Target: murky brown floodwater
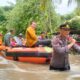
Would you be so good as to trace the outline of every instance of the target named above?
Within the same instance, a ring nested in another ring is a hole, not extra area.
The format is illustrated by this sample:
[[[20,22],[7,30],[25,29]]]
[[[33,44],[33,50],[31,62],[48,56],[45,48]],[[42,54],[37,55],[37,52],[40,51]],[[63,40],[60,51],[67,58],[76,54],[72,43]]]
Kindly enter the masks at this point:
[[[0,64],[0,80],[80,80],[80,55],[70,55],[71,70],[69,71],[62,72],[54,71],[50,71],[49,69],[49,65],[34,64],[26,63],[17,62],[9,61],[9,64]]]

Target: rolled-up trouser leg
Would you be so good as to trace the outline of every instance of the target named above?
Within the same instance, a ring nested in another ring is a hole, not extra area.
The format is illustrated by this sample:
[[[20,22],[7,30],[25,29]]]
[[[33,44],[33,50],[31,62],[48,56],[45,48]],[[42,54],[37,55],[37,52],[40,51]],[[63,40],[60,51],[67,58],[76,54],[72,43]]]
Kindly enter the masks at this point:
[[[70,70],[70,66],[69,65],[66,69],[65,67],[61,68],[56,68],[50,65],[49,70],[54,70],[63,71]]]

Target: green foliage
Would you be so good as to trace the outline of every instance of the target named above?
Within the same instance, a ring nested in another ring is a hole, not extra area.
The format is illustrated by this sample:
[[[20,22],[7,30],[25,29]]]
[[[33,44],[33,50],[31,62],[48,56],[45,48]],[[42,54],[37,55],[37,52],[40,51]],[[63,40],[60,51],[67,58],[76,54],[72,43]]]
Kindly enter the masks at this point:
[[[0,7],[0,32],[4,34],[6,33],[6,30],[7,32],[5,25],[6,27],[7,21],[7,16],[6,18],[7,14],[8,13],[9,13],[11,9],[12,11],[13,6],[3,6],[5,7]]]
[[[0,8],[0,24],[4,21],[6,20],[4,13],[4,9],[2,8]]]
[[[70,27],[74,30],[80,30],[80,19],[74,19],[76,20],[72,20],[70,24]]]
[[[76,10],[74,11],[77,16],[80,16],[80,8],[76,8]]]
[[[59,16],[56,15],[58,14],[56,14],[52,5],[52,0],[19,0],[21,1],[17,0],[17,3],[12,11],[8,14],[7,19],[8,19],[7,24],[7,29],[14,28],[16,30],[17,34],[21,32],[24,33],[25,33],[27,27],[30,25],[31,21],[36,21],[38,25],[37,30],[38,35],[41,31],[45,31],[52,32],[56,30],[58,25],[59,25],[60,20]]]

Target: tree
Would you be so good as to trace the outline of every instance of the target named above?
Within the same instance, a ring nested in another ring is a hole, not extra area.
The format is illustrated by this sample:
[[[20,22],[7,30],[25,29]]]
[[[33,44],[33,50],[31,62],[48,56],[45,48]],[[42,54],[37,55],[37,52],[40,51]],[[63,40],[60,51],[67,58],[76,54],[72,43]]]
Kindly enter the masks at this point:
[[[0,8],[0,24],[4,21],[6,20],[4,13],[4,9],[2,8]]]
[[[1,31],[4,35],[6,31],[5,25],[7,24],[7,16],[6,18],[7,13],[11,11],[13,7],[11,6],[2,6],[4,7],[0,7],[0,33]]]
[[[7,18],[8,18],[7,24],[8,23],[6,27],[8,28],[6,29],[10,29],[12,27],[16,29],[17,34],[21,32],[24,33],[25,33],[26,29],[29,25],[32,20],[33,22],[33,20],[37,22],[38,26],[37,31],[37,33],[40,33],[42,31],[47,31],[52,32],[56,30],[58,25],[59,25],[60,19],[58,15],[56,13],[54,9],[54,6],[52,4],[52,0],[19,0],[21,1],[17,0],[17,3],[12,11],[9,13]]]

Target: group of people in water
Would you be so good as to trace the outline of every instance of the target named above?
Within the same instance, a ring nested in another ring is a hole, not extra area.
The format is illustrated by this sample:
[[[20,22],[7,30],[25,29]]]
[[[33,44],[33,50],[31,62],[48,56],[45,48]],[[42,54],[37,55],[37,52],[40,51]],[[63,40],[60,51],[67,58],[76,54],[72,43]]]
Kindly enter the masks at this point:
[[[41,34],[42,35],[37,37],[36,33],[36,29],[37,25],[36,22],[32,22],[30,26],[28,27],[26,31],[26,35],[25,39],[24,39],[22,34],[20,33],[17,38],[16,35],[14,38],[13,35],[15,32],[14,30],[10,30],[10,33],[9,31],[6,35],[5,33],[4,40],[5,47],[6,46],[23,46],[32,47],[36,47],[40,45],[47,46],[51,46],[53,49],[52,56],[50,61],[50,65],[49,69],[52,70],[60,70],[58,71],[70,70],[70,67],[68,54],[71,48],[72,48],[78,52],[80,53],[80,47],[76,44],[76,40],[74,39],[70,36],[69,37],[70,30],[70,26],[67,24],[61,24],[59,27],[59,34],[58,34],[52,37],[54,38],[50,39],[45,39],[44,35],[45,33],[46,32],[42,32]],[[1,43],[1,39],[0,41]]]

